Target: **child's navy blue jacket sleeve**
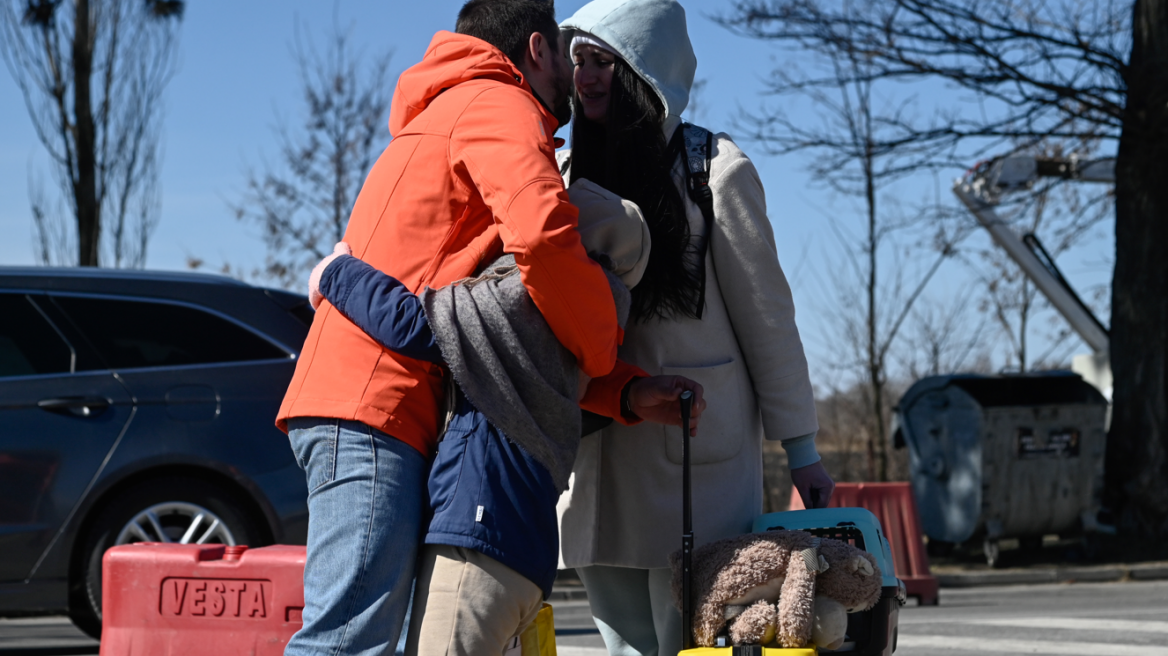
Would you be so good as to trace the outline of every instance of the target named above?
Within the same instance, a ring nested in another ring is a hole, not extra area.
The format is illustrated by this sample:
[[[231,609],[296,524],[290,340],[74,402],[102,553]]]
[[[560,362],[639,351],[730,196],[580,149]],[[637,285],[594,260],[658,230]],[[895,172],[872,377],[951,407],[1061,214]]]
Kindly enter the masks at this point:
[[[342,255],[331,262],[322,273],[319,292],[343,315],[386,348],[410,358],[443,364],[443,359],[425,315],[420,300],[399,281],[355,257]]]

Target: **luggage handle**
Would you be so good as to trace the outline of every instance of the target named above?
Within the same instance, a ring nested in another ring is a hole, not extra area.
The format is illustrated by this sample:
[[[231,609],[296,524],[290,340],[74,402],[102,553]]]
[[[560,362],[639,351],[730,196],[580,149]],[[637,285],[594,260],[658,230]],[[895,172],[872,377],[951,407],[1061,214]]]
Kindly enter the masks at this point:
[[[690,443],[690,418],[693,399],[693,392],[686,390],[680,394],[681,419],[683,436],[682,445],[683,487],[683,525],[682,548],[682,612],[683,648],[687,650],[693,647],[692,641],[691,568],[692,551],[694,542],[692,524],[691,490]]]

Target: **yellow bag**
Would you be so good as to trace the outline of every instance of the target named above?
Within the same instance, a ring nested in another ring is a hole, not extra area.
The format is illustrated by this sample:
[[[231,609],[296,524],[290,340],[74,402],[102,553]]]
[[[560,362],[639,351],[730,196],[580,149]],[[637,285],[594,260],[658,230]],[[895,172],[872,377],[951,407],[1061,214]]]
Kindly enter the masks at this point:
[[[533,622],[519,636],[512,638],[503,656],[557,656],[556,648],[553,609],[549,604],[544,603]]]

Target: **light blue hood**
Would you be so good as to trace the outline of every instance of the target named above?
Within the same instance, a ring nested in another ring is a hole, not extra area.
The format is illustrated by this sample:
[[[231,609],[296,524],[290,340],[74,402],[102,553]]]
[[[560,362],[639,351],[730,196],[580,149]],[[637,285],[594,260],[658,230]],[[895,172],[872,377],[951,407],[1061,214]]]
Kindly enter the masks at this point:
[[[571,17],[560,23],[566,38],[570,40],[576,31],[591,33],[611,46],[656,92],[665,105],[668,117],[679,117],[688,104],[697,64],[697,60],[688,35],[685,11],[676,0],[594,0],[581,8]]]

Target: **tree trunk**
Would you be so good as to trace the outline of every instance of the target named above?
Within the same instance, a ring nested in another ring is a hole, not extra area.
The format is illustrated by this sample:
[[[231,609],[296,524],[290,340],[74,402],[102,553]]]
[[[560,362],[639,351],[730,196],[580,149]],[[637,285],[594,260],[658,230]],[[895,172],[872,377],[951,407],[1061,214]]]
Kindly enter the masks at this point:
[[[1114,388],[1114,408],[1106,455],[1106,500],[1117,513],[1121,530],[1130,535],[1168,538],[1168,387],[1165,380],[1168,361],[1168,261],[1163,252],[1168,243],[1168,112],[1168,0],[1136,0],[1133,11],[1133,49],[1125,78],[1128,93],[1116,171],[1116,261],[1114,274],[1110,341]]]
[[[872,391],[872,405],[871,409],[872,431],[869,435],[869,479],[875,481],[887,481],[887,466],[886,462],[887,440],[883,411],[883,397],[884,367],[882,347],[878,340],[878,319],[876,294],[878,285],[877,274],[877,260],[879,240],[877,233],[877,203],[872,141],[868,138],[863,162],[865,179],[865,195],[868,214],[868,232],[867,249],[869,272],[867,284],[867,334],[869,383]],[[870,123],[866,128],[866,136],[871,134]],[[865,114],[865,119],[870,121],[870,114]]]
[[[74,111],[76,135],[76,171],[72,172],[74,196],[78,229],[78,266],[98,266],[98,251],[101,231],[96,179],[96,141],[91,99],[91,85],[93,37],[88,0],[76,0],[75,30],[72,46],[74,97]]]

